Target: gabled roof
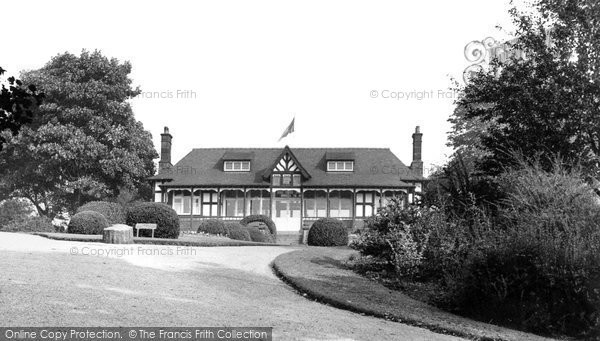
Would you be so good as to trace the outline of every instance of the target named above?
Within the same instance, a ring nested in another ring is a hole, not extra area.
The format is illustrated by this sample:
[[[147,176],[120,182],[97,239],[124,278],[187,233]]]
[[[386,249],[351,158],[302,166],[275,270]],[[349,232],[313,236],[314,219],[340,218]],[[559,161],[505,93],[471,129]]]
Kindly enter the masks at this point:
[[[268,182],[275,168],[283,157],[288,154],[294,162],[296,166],[300,171],[303,177],[303,180],[307,180],[311,178],[310,174],[306,170],[298,160],[288,146],[286,145],[281,154],[274,161],[270,168],[267,169],[263,175],[263,179]]]
[[[395,187],[399,188],[412,187],[407,181],[424,181],[423,177],[416,174],[396,157],[389,148],[287,148],[310,177],[303,182],[304,187],[371,187],[375,188],[386,187]],[[269,181],[263,176],[272,171],[276,162],[285,154],[286,148],[202,148],[194,149],[172,167],[168,177],[174,179],[164,185],[171,187],[184,186],[210,187],[243,186],[269,186]],[[233,153],[252,154],[250,172],[223,172],[223,163],[228,156]],[[345,155],[354,155],[354,172],[327,172],[327,155],[338,153]],[[149,179],[154,180],[164,179],[166,175],[158,175]]]

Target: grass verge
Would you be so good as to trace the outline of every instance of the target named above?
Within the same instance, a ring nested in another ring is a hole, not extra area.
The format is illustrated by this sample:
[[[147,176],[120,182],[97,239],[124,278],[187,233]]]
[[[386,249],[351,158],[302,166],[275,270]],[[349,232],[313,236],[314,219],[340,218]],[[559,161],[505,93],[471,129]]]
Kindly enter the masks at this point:
[[[468,319],[448,313],[419,301],[413,299],[399,292],[393,291],[378,283],[362,277],[346,267],[344,263],[354,251],[347,248],[332,248],[310,247],[306,249],[280,255],[273,261],[272,266],[275,272],[282,280],[310,298],[339,308],[429,329],[436,332],[479,340],[552,340],[543,337]]]

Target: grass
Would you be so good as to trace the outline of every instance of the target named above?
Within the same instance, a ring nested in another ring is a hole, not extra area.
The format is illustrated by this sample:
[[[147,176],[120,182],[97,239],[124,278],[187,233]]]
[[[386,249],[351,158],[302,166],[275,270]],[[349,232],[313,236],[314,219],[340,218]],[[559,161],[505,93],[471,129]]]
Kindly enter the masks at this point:
[[[134,237],[134,243],[139,244],[167,245],[186,246],[214,247],[221,246],[282,246],[277,244],[262,243],[247,241],[242,241],[230,239],[225,237],[211,236],[200,234],[185,234],[176,239],[151,238],[145,237]],[[62,233],[43,233],[39,232],[34,234],[51,239],[67,241],[88,242],[102,242],[102,235],[85,235]]]
[[[304,250],[296,251],[278,256],[273,263],[273,267],[278,276],[302,293],[316,300],[344,309],[427,328],[437,332],[481,340],[549,340],[542,337],[476,321],[454,315],[409,297],[401,293],[390,289],[377,282],[363,277],[357,274],[345,265],[347,259],[356,252],[346,247],[335,248],[311,247]]]

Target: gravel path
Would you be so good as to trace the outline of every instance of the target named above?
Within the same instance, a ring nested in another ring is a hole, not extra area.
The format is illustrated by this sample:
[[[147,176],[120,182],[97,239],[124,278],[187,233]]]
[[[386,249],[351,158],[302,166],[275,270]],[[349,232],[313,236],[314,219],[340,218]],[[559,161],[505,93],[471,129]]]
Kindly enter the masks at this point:
[[[295,249],[287,247],[222,247],[200,248],[142,245],[110,246],[106,244],[56,241],[25,234],[0,233],[0,320],[4,326],[265,326],[274,328],[274,340],[459,340],[451,336],[437,334],[424,329],[357,314],[320,304],[303,298],[274,276],[268,264],[277,256]]]

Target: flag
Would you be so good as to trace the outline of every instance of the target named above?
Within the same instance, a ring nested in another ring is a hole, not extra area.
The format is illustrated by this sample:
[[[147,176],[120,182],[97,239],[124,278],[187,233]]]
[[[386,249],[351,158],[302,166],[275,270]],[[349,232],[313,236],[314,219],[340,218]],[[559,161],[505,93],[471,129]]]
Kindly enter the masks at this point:
[[[294,117],[288,127],[287,127],[278,141],[280,141],[285,137],[295,131],[294,130],[295,117]]]

